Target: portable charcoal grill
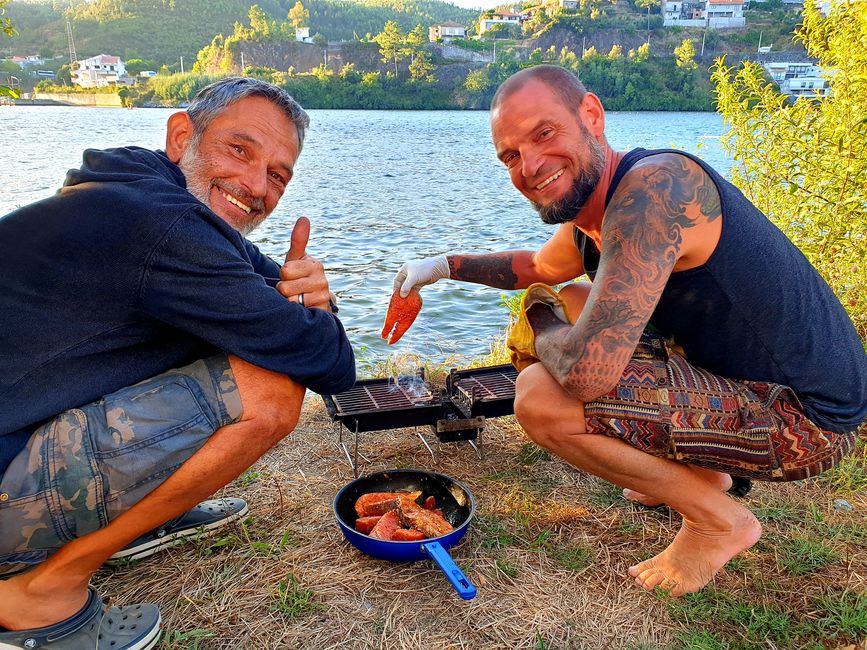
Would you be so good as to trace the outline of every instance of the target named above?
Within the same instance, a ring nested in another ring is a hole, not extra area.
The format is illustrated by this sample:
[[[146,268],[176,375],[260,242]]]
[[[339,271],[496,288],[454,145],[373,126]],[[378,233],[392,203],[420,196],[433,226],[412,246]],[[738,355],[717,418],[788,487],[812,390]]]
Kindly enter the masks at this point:
[[[385,378],[359,381],[347,392],[322,396],[329,415],[340,431],[339,443],[357,476],[358,433],[389,429],[429,425],[439,442],[468,441],[481,458],[481,451],[475,443],[484,426],[485,418],[512,414],[514,410],[515,380],[518,374],[510,364],[463,370],[451,370],[447,379],[445,393],[436,395],[425,380],[423,371],[416,377]],[[355,436],[353,454],[343,442],[343,427]],[[436,455],[419,431],[415,432],[436,461]]]
[[[515,384],[517,377],[517,372],[511,364],[498,365],[464,370],[451,370],[446,382],[446,390],[450,398],[468,418],[479,417],[498,417],[514,413]]]

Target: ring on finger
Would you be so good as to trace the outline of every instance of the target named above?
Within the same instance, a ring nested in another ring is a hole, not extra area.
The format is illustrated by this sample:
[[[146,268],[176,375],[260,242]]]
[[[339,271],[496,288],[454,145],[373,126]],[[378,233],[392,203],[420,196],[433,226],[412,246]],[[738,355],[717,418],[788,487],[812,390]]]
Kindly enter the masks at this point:
[[[304,306],[304,293],[300,293],[299,296],[299,304],[302,306]]]

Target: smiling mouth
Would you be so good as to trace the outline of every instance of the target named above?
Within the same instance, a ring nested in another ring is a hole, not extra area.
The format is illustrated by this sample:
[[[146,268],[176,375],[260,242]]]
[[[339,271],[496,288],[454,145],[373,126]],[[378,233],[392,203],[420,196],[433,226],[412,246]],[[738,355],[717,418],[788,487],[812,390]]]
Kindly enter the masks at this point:
[[[561,169],[550,176],[543,181],[534,188],[540,191],[556,180],[565,172],[565,169]]]
[[[222,190],[220,190],[221,195],[229,202],[235,205],[248,214],[251,214],[252,208],[231,195]]]

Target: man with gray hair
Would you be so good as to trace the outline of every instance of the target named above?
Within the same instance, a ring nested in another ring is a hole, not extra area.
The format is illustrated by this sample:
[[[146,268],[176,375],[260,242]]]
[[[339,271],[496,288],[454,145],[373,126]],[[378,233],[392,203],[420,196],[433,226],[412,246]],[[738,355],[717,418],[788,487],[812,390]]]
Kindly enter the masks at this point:
[[[70,171],[59,193],[0,218],[0,579],[0,636],[0,647],[83,647],[150,648],[158,642],[160,614],[154,605],[139,605],[106,610],[87,581],[107,559],[144,557],[195,532],[212,530],[247,513],[243,499],[204,500],[234,479],[296,427],[306,388],[328,394],[347,390],[355,381],[354,355],[339,320],[322,264],[305,253],[310,226],[304,217],[295,224],[285,262],[275,263],[244,238],[274,210],[292,176],[309,121],[303,109],[280,88],[255,79],[229,78],[202,89],[187,109],[168,118],[165,152],[132,147],[85,152],[82,168]]]

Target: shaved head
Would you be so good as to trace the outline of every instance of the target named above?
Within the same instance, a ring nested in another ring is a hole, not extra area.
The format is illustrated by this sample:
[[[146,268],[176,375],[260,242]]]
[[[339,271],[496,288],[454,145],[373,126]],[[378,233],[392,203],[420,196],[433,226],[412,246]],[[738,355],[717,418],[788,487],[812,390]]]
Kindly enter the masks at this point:
[[[588,91],[575,75],[562,67],[551,65],[538,65],[521,70],[510,77],[497,89],[492,101],[491,108],[492,112],[506,99],[516,91],[532,80],[540,81],[550,88],[564,107],[577,111]]]

